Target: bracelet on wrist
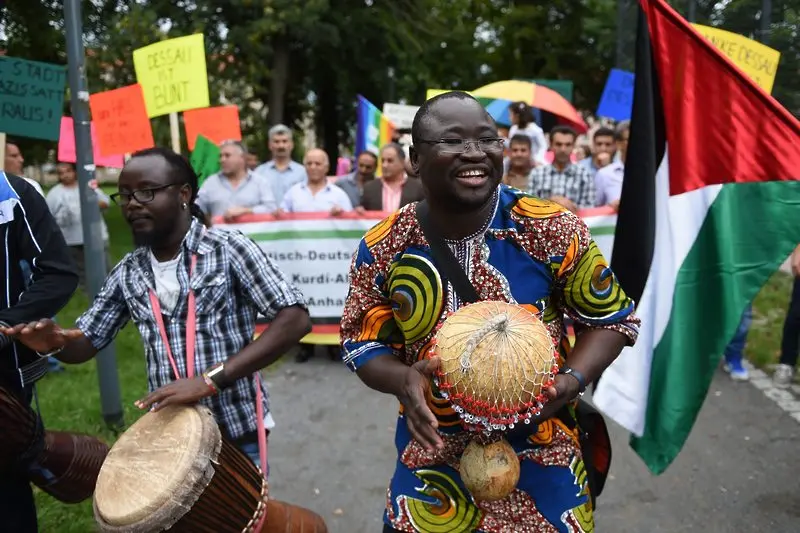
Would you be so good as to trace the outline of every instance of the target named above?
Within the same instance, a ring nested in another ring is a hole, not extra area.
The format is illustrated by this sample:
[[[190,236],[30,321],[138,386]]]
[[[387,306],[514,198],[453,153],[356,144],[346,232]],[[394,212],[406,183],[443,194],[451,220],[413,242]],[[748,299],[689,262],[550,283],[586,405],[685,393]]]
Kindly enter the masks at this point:
[[[215,383],[209,376],[206,372],[202,376],[202,377],[204,381],[210,390],[213,396],[219,394],[220,390]]]
[[[213,383],[217,390],[219,392],[225,389],[230,384],[225,381],[224,366],[224,362],[221,362],[214,365],[207,370],[204,374]]]
[[[41,358],[47,358],[56,355],[64,350],[64,346],[57,348],[47,353],[36,352],[40,359]]]

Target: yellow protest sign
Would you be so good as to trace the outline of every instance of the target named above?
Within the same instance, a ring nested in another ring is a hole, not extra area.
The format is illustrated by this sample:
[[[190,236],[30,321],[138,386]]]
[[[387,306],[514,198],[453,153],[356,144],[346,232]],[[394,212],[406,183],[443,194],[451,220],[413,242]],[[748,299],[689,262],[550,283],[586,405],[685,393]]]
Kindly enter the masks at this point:
[[[754,81],[768,93],[771,93],[780,57],[780,52],[758,42],[738,34],[715,28],[697,24],[691,24],[695,29],[706,38]]]
[[[133,57],[137,80],[142,87],[148,116],[152,118],[170,113],[199,108],[209,107],[209,94],[203,33],[167,40],[134,50]]]

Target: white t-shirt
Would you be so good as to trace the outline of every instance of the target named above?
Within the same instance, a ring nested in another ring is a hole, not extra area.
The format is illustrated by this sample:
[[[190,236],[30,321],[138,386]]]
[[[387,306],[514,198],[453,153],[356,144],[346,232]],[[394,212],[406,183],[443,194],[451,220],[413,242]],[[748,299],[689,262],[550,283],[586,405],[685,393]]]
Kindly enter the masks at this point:
[[[67,187],[61,184],[57,184],[47,193],[46,200],[51,213],[58,224],[64,236],[67,245],[72,246],[83,245],[83,229],[81,215],[79,186]],[[107,226],[101,214],[100,220],[101,226],[101,232],[104,243],[108,243],[109,238]],[[93,190],[100,200],[108,205],[111,201],[100,189]]]
[[[165,314],[171,314],[175,308],[180,297],[180,286],[177,275],[177,268],[182,256],[182,252],[175,258],[171,260],[163,262],[159,262],[150,250],[150,259],[155,281],[155,291],[162,309]]]
[[[512,125],[509,131],[508,137],[509,141],[517,134],[526,134],[531,140],[532,145],[531,152],[533,160],[539,165],[543,165],[547,164],[546,155],[548,148],[548,144],[542,128],[532,121],[523,129],[519,129],[518,125]]]

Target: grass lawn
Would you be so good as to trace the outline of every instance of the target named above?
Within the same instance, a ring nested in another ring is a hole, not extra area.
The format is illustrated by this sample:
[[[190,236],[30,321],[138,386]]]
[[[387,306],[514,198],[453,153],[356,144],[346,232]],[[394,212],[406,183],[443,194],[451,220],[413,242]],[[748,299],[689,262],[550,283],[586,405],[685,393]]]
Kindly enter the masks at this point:
[[[101,417],[96,367],[94,361],[80,366],[68,366],[66,372],[49,375],[40,382],[38,389],[42,416],[48,428],[87,433],[99,436],[111,445],[116,436],[105,427]],[[774,275],[755,301],[754,320],[748,341],[747,356],[757,366],[765,367],[777,360],[781,337],[782,323],[791,290],[791,276],[779,272]],[[142,344],[138,332],[131,323],[116,338],[115,346],[126,424],[132,424],[141,414],[132,403],[146,392],[146,378]],[[40,521],[40,531],[44,533],[85,533],[95,530],[90,500],[77,505],[66,505],[37,490],[36,497]],[[105,214],[111,240],[110,244],[112,259],[116,262],[132,248],[130,232],[118,208],[112,206]],[[89,304],[86,295],[79,291],[57,317],[60,323],[70,325]]]

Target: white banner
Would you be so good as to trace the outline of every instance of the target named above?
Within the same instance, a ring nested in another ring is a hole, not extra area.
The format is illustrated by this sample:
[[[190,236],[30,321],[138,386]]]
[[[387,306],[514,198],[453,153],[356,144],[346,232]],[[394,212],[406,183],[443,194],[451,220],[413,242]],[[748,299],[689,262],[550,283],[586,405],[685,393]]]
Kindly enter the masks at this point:
[[[324,216],[295,214],[289,219],[257,221],[226,225],[227,228],[238,229],[254,240],[306,297],[311,317],[315,319],[337,319],[341,317],[348,290],[348,277],[351,260],[364,233],[383,218],[339,218]],[[604,256],[609,260],[612,252],[616,215],[592,215],[584,218]]]
[[[389,119],[398,129],[410,129],[415,115],[420,106],[416,106],[393,103],[384,103],[382,111],[385,117]]]

